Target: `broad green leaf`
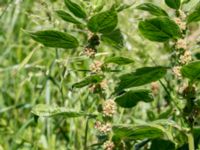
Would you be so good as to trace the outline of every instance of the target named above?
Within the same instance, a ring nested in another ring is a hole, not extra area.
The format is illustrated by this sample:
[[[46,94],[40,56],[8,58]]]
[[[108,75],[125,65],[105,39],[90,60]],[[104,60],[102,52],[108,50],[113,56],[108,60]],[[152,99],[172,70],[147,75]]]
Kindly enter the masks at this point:
[[[181,72],[182,76],[188,78],[193,81],[198,80],[200,80],[200,61],[194,61],[196,62],[192,62],[186,65],[185,65],[181,68]]]
[[[187,17],[187,23],[196,22],[200,21],[200,1],[196,7],[193,12],[190,13]]]
[[[151,14],[157,16],[168,16],[168,15],[165,10],[162,9],[162,8],[151,3],[144,3],[140,5],[135,8],[142,10],[147,11]]]
[[[133,60],[125,57],[123,57],[117,56],[119,57],[115,56],[117,57],[110,57],[105,60],[105,62],[106,64],[111,63],[117,64],[120,65],[124,65],[129,64],[135,62]]]
[[[89,116],[92,114],[88,114],[84,112],[77,112],[73,110],[68,110],[68,109],[64,107],[60,107],[54,106],[43,104],[39,104],[34,107],[33,108],[31,112],[35,115],[41,117],[49,117],[60,116],[60,115],[68,117],[78,117],[85,116]]]
[[[117,14],[115,10],[111,9],[112,10],[105,11],[94,16],[90,18],[90,20],[88,22],[88,26],[89,30],[91,30],[93,32],[108,33],[113,31],[117,25],[118,21],[118,19]]]
[[[139,125],[135,126],[127,125],[114,125],[113,128],[113,132],[115,136],[121,139],[126,140],[140,140],[149,138],[150,139],[159,138],[164,136],[164,134],[162,130],[162,128],[161,130],[158,126],[146,125]]]
[[[124,45],[124,41],[123,36],[120,30],[121,29],[117,29],[109,33],[102,34],[101,39],[103,41],[109,44],[109,45],[114,47],[118,49],[122,48]]]
[[[168,41],[170,39],[176,39],[180,37],[181,37],[181,31],[177,24],[173,21],[171,20],[167,17],[158,17],[156,18],[150,19],[142,21],[140,21],[139,26],[139,30],[144,37],[152,41],[163,42]]]
[[[29,33],[32,38],[36,41],[39,42],[48,47],[63,48],[69,49],[72,48],[76,48],[80,45],[79,44],[76,38],[73,36],[69,34],[62,32],[50,30],[46,30],[44,31],[40,31],[33,33]]]
[[[153,97],[151,93],[151,91],[147,90],[132,90],[134,91],[130,91],[126,92],[115,99],[115,102],[122,107],[127,108],[131,108],[137,105],[138,102],[142,101],[146,102],[150,102],[153,101]]]
[[[158,139],[153,139],[151,143],[152,143],[150,149],[151,150],[175,150],[176,149],[175,145],[172,141],[168,140]]]
[[[88,85],[101,82],[104,78],[104,76],[102,75],[92,75],[85,78],[85,79],[77,83],[73,84],[72,88],[73,87],[78,88],[81,88]]]
[[[80,24],[82,23],[70,14],[62,10],[57,10],[56,12],[58,16],[64,20],[64,21],[69,22],[76,24]]]
[[[158,66],[156,67],[146,67],[137,69],[135,72],[122,75],[120,78],[120,82],[118,83],[118,87],[116,88],[116,92],[118,92],[123,91],[123,90],[131,87],[135,87],[144,85],[158,80],[165,76],[166,72],[167,74],[167,69],[166,67]]]
[[[77,17],[82,18],[86,18],[87,16],[87,15],[84,9],[79,5],[75,3],[70,0],[65,0],[65,4],[70,11]]]
[[[171,8],[175,9],[179,9],[181,4],[181,0],[165,0],[165,3]]]

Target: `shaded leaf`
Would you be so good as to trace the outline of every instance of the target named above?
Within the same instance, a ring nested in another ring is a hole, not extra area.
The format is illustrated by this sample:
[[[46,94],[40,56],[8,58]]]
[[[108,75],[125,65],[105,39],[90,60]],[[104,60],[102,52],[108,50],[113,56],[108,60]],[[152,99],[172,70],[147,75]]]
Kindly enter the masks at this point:
[[[173,21],[171,20],[167,17],[158,17],[156,18],[150,19],[142,21],[140,21],[139,26],[139,30],[144,37],[152,41],[163,42],[164,42],[170,39],[176,39],[180,37],[181,37],[181,31],[177,24]]]
[[[122,75],[120,78],[120,83],[119,81],[118,85],[116,89],[116,92],[119,92],[123,90],[131,87],[135,87],[147,84],[158,80],[165,76],[166,72],[167,72],[167,68],[166,67],[158,66],[156,67],[145,67],[137,69],[135,72]]]
[[[175,150],[176,149],[175,145],[172,141],[160,139],[155,139],[151,141],[153,142],[152,143],[150,149],[151,150]]]
[[[133,90],[135,91],[130,91],[126,92],[122,95],[121,95],[115,99],[115,102],[122,107],[127,108],[131,108],[137,105],[138,102],[143,101],[145,102],[149,102],[153,101],[153,95],[152,97],[151,91],[147,90]]]
[[[124,46],[124,41],[123,36],[120,30],[121,29],[117,29],[107,34],[106,33],[101,36],[101,40],[116,48],[120,49],[121,48]]]
[[[113,132],[115,136],[121,139],[126,140],[140,140],[148,138],[151,139],[162,137],[163,137],[164,133],[163,132],[158,126],[146,125],[139,125],[135,126],[127,125],[117,125],[113,126]]]
[[[196,62],[192,62],[186,65],[185,65],[181,68],[181,72],[182,76],[188,78],[193,81],[196,80],[200,80],[200,61],[194,61]]]
[[[200,21],[200,1],[196,7],[193,12],[190,13],[187,17],[187,23],[196,22]]]
[[[87,77],[83,80],[77,83],[73,84],[72,88],[73,87],[78,88],[81,88],[88,85],[101,82],[104,78],[104,76],[102,75],[94,75]]]
[[[181,0],[165,0],[165,3],[171,8],[175,9],[179,9],[181,4]]]
[[[115,56],[117,57],[110,57],[105,60],[105,62],[106,64],[111,63],[117,64],[120,65],[124,65],[129,64],[135,62],[133,60],[125,57],[123,57],[117,56],[119,57]]]
[[[157,16],[168,16],[168,14],[164,11],[166,10],[164,10],[158,6],[155,5],[151,3],[144,3],[136,7],[138,9],[147,11],[151,14]]]
[[[90,19],[88,23],[88,28],[93,32],[108,33],[113,31],[117,25],[118,21],[118,19],[117,14],[115,10],[111,9],[112,10],[105,11],[96,15],[91,18]]]
[[[73,36],[69,34],[62,32],[50,30],[46,30],[44,31],[40,31],[33,33],[29,33],[32,38],[36,41],[39,42],[48,47],[63,48],[68,48],[66,49],[72,48],[76,48],[80,45],[79,44],[76,38]]]
[[[68,110],[68,109],[64,107],[60,107],[54,106],[43,104],[39,104],[34,107],[33,108],[31,112],[35,115],[41,117],[49,117],[60,116],[60,115],[68,117],[75,117],[87,116],[91,115],[84,112],[77,112],[72,110]]]
[[[81,22],[79,21],[70,14],[62,10],[57,10],[56,12],[58,16],[64,20],[64,21],[69,22],[76,24],[81,24]]]
[[[75,3],[70,0],[65,0],[65,4],[70,11],[77,17],[82,18],[86,18],[87,16],[87,15],[84,9],[79,5]]]

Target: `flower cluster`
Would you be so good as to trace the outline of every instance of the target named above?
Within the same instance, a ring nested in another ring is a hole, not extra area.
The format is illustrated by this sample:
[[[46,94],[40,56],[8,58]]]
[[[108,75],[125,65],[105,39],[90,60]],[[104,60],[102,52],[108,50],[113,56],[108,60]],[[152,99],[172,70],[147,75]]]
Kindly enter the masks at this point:
[[[184,22],[179,18],[175,18],[174,20],[177,25],[178,25],[181,30],[186,30],[186,22]]]
[[[192,60],[191,53],[189,50],[186,50],[183,55],[180,56],[180,61],[182,64],[186,64]]]
[[[87,47],[84,49],[84,54],[89,57],[94,57],[96,52],[95,49]]]
[[[179,17],[183,20],[185,20],[187,16],[186,15],[184,11],[180,10],[178,10],[179,14]]]
[[[184,49],[184,51],[187,47],[187,44],[186,39],[179,39],[176,43],[175,47],[177,48],[175,49]]]
[[[176,66],[172,68],[172,70],[175,76],[179,78],[181,77],[181,70],[180,72],[181,68],[180,66]]]
[[[97,73],[101,71],[102,69],[102,67],[103,63],[99,61],[95,61],[93,62],[95,63],[91,64],[90,69],[93,73]]]
[[[107,80],[102,80],[104,81],[100,82],[100,85],[101,89],[105,89],[104,90],[108,87],[108,83]]]
[[[114,146],[114,143],[111,141],[108,141],[104,142],[103,148],[106,150],[113,150]]]
[[[116,104],[114,100],[110,99],[108,100],[106,100],[103,105],[103,115],[105,116],[112,117],[116,112]]]
[[[110,132],[111,132],[112,128],[111,124],[110,123],[102,124],[101,122],[97,121],[95,124],[95,128],[100,132],[106,134]]]

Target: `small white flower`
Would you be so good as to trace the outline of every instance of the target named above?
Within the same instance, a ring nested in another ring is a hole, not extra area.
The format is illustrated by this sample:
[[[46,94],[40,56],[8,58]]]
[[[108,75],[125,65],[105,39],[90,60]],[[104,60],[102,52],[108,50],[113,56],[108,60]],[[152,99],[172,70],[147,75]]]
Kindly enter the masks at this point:
[[[113,150],[114,146],[114,143],[111,141],[108,141],[104,142],[103,146],[104,150]]]
[[[180,61],[182,64],[186,64],[192,60],[191,53],[189,50],[186,50],[183,55],[180,56]]]
[[[91,71],[95,73],[100,72],[102,68],[101,68],[103,64],[102,62],[98,61],[94,61],[94,62],[90,67]]]
[[[94,57],[96,52],[94,49],[86,47],[84,50],[84,54],[89,57]]]
[[[179,14],[181,19],[184,20],[185,20],[187,16],[186,15],[184,11],[180,10],[179,9]]]
[[[112,128],[112,125],[110,123],[102,124],[101,122],[97,121],[95,124],[95,128],[100,132],[106,134],[110,132],[111,132]]]
[[[178,49],[186,49],[187,47],[187,43],[185,39],[179,39],[176,43],[175,47]]]
[[[102,80],[104,81],[100,82],[100,87],[105,90],[108,86],[107,80]]]
[[[181,68],[180,66],[176,66],[172,68],[172,70],[175,76],[179,78],[181,77],[181,70],[180,72]]]
[[[174,20],[177,25],[178,25],[181,30],[185,30],[186,28],[186,22],[184,22],[179,18],[175,18]]]
[[[116,104],[114,100],[110,99],[111,100],[106,100],[103,105],[103,115],[106,116],[112,117],[116,112]]]

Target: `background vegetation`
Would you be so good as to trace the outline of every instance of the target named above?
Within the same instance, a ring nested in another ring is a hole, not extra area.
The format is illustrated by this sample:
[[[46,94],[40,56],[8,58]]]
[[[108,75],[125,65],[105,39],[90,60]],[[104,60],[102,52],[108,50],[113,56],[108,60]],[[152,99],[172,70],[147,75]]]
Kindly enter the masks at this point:
[[[81,54],[85,46],[81,46],[75,50],[68,50],[45,47],[31,39],[26,31],[35,31],[47,29],[56,29],[60,31],[67,31],[80,39],[85,40],[85,31],[74,27],[75,25],[67,23],[59,18],[54,11],[61,9],[66,10],[66,6],[62,0],[0,0],[0,88],[0,150],[13,150],[18,149],[22,150],[37,149],[62,150],[67,149],[75,150],[84,149],[86,118],[67,118],[64,116],[53,118],[40,118],[37,122],[30,110],[37,104],[47,104],[51,105],[62,106],[70,110],[86,111],[90,113],[97,112],[99,99],[98,95],[91,95],[88,87],[73,90],[72,85],[88,75],[88,70],[92,60]],[[105,3],[104,11],[108,9],[115,3],[123,3],[130,4],[134,3],[131,8],[126,9],[119,13],[119,26],[124,38],[124,46],[119,48],[113,47],[103,41],[99,46],[96,60],[104,61],[109,56],[121,56],[131,58],[135,63],[125,66],[111,65],[111,68],[122,71],[105,74],[109,84],[106,90],[107,98],[111,95],[115,86],[115,79],[120,75],[144,66],[149,66],[162,65],[166,66],[170,64],[169,59],[171,55],[170,51],[165,44],[161,43],[150,42],[142,36],[138,31],[138,22],[146,17],[150,17],[148,13],[134,8],[145,0],[132,0],[80,0],[83,4],[89,14],[96,13],[89,11],[95,9],[99,3]],[[175,120],[180,115],[176,107],[166,107],[169,99],[165,90],[158,82],[158,88],[159,94],[156,95],[154,101],[150,103],[141,102],[135,107],[131,109],[118,108],[117,113],[114,117],[113,122],[120,124],[134,124],[141,123],[169,117],[170,115]],[[189,44],[192,50],[192,56],[194,60],[199,59],[200,45],[200,33],[199,22],[190,26],[192,33],[188,36]],[[95,119],[89,121],[87,144],[88,146],[97,143],[97,132],[94,128]],[[145,2],[152,2],[167,10],[168,14],[173,14],[173,10],[164,5],[164,1],[150,0]],[[169,78],[172,89],[169,89],[172,94],[179,90],[175,80]],[[193,8],[196,4],[194,0],[184,7],[186,12]],[[187,140],[181,139],[178,142],[182,147]],[[183,106],[185,101],[177,100],[177,105]],[[169,116],[162,117],[164,112],[168,112]],[[151,85],[144,86],[150,89]],[[197,126],[200,123],[197,117]],[[175,99],[179,99],[178,95]],[[95,147],[92,149],[99,149]]]

